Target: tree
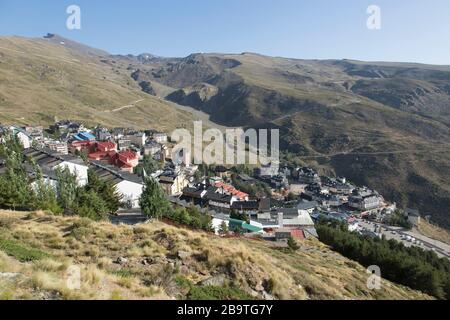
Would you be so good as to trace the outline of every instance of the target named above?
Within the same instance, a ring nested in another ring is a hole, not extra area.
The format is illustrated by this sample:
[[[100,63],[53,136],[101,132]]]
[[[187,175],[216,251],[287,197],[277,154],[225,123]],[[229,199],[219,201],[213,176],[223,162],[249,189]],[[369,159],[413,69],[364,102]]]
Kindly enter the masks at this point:
[[[236,211],[238,210],[232,209],[230,214],[230,218],[233,219],[234,219],[247,222],[247,223],[249,222],[249,218],[248,218],[247,214]]]
[[[108,209],[109,213],[113,213],[117,212],[121,205],[123,198],[117,191],[115,186],[100,179],[94,171],[90,170],[88,172],[88,183],[86,186],[86,191],[93,191],[97,193],[104,202]]]
[[[56,192],[55,188],[44,180],[41,169],[33,162],[36,179],[35,184],[33,190],[33,208],[41,210],[48,210],[55,214],[59,214],[62,212],[62,208],[58,204]]]
[[[150,177],[145,179],[145,183],[144,187],[139,203],[142,211],[146,216],[154,218],[159,219],[166,216],[170,216],[172,209],[169,202],[166,198],[164,193],[158,182]]]
[[[291,251],[296,251],[300,248],[299,247],[297,243],[293,237],[291,237],[293,236],[289,237],[287,242],[288,246]]]
[[[151,174],[161,169],[163,165],[159,162],[153,159],[151,156],[145,155],[143,159],[141,164],[135,168],[135,174],[142,176],[143,176],[144,169],[146,174]]]
[[[68,167],[60,168],[59,167],[56,169],[57,181],[57,197],[58,203],[63,210],[67,213],[73,213],[74,206],[77,195],[78,186],[77,185],[76,176],[71,173]]]
[[[89,218],[96,221],[102,220],[106,218],[109,210],[105,202],[96,192],[92,190],[88,191],[80,187],[77,191],[76,199],[73,205],[73,210],[78,216]]]
[[[6,165],[6,171],[4,175],[0,176],[0,205],[4,207],[15,209],[18,208],[28,209],[30,202],[32,193],[28,183],[28,178],[22,163],[22,154],[15,151],[7,154]]]
[[[224,235],[228,234],[229,231],[228,226],[225,221],[222,221],[222,222],[219,228],[218,232],[220,235]]]

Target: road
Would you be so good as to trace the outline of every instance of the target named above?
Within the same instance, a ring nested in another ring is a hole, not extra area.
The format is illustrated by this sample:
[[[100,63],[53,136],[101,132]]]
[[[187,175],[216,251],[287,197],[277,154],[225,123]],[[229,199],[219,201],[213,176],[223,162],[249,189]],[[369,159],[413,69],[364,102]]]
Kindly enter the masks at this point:
[[[381,226],[382,230],[381,232],[387,240],[393,239],[402,243],[407,247],[416,246],[428,251],[433,250],[440,258],[445,257],[450,260],[450,247],[446,244],[432,239],[412,231],[408,231],[402,228],[389,226],[364,220],[358,220],[359,226],[366,230],[373,231],[377,228],[377,231]],[[413,243],[403,238],[407,236],[413,237],[421,242],[419,243]]]

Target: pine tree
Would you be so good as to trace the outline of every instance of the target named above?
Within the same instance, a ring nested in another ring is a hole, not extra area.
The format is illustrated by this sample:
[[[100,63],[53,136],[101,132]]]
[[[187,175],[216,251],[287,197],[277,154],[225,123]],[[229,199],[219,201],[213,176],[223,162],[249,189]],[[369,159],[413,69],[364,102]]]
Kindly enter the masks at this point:
[[[297,251],[299,248],[298,244],[297,243],[292,236],[290,237],[289,238],[287,242],[289,249],[293,251]]]
[[[14,151],[7,155],[6,166],[6,173],[0,177],[0,206],[11,208],[14,210],[17,208],[28,209],[30,205],[31,195],[32,194],[28,183],[27,175],[23,166],[21,154]]]
[[[54,187],[44,180],[41,169],[33,162],[34,170],[36,174],[36,179],[35,184],[33,190],[33,208],[41,210],[48,210],[55,214],[59,214],[62,212],[62,208],[58,204],[57,198],[56,191]]]
[[[115,213],[120,208],[122,200],[122,196],[117,192],[116,187],[108,183],[101,180],[96,173],[89,169],[88,174],[88,183],[86,186],[86,191],[92,191],[96,192],[103,201],[108,209],[109,213]]]
[[[169,202],[166,198],[164,193],[158,182],[152,178],[145,178],[145,184],[139,203],[142,211],[146,216],[158,219],[160,219],[166,216],[170,216],[172,209]]]
[[[226,235],[228,232],[229,231],[228,226],[225,221],[222,221],[222,222],[219,228],[218,233],[221,235]]]
[[[84,188],[79,188],[77,191],[75,200],[73,204],[73,209],[74,213],[82,217],[89,218],[96,221],[106,219],[109,209],[104,201],[96,192],[92,190],[88,191]]]
[[[58,203],[63,210],[67,213],[73,213],[74,206],[77,195],[77,190],[78,188],[76,180],[76,176],[71,173],[68,167],[62,168],[64,169],[58,168],[56,169],[57,181],[57,197]]]

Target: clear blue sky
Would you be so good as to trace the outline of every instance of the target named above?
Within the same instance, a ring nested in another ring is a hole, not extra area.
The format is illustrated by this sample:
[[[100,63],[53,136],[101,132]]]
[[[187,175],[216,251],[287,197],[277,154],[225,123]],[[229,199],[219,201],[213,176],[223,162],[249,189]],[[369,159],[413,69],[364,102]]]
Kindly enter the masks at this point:
[[[194,52],[209,52],[238,53],[250,51],[269,55],[311,59],[344,58],[364,60],[407,61],[450,65],[450,0],[444,0],[287,0],[74,0],[27,0],[0,0],[0,35],[14,35],[38,37],[50,32],[114,53],[135,54],[146,52],[164,56],[185,56]],[[66,7],[72,4],[80,5],[82,15],[82,30],[66,30]],[[366,26],[367,15],[366,10],[371,3],[380,6],[382,15],[382,29],[378,31],[368,30]]]

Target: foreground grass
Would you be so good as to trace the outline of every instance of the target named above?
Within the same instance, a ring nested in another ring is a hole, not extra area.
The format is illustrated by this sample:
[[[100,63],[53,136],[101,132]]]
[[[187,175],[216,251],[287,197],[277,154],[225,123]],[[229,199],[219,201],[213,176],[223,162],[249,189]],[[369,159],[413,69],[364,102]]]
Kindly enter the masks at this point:
[[[229,299],[376,299],[426,299],[430,297],[384,280],[381,290],[369,290],[366,285],[367,277],[365,269],[358,264],[341,256],[315,240],[301,242],[298,252],[283,251],[266,242],[239,238],[225,239],[206,233],[182,229],[159,222],[136,226],[116,226],[106,222],[96,222],[76,217],[59,217],[40,212],[26,213],[0,211],[0,238],[8,240],[0,251],[0,299]],[[68,269],[73,266],[80,268],[80,290],[70,290],[67,285]],[[9,277],[1,276],[7,273],[14,275]]]

